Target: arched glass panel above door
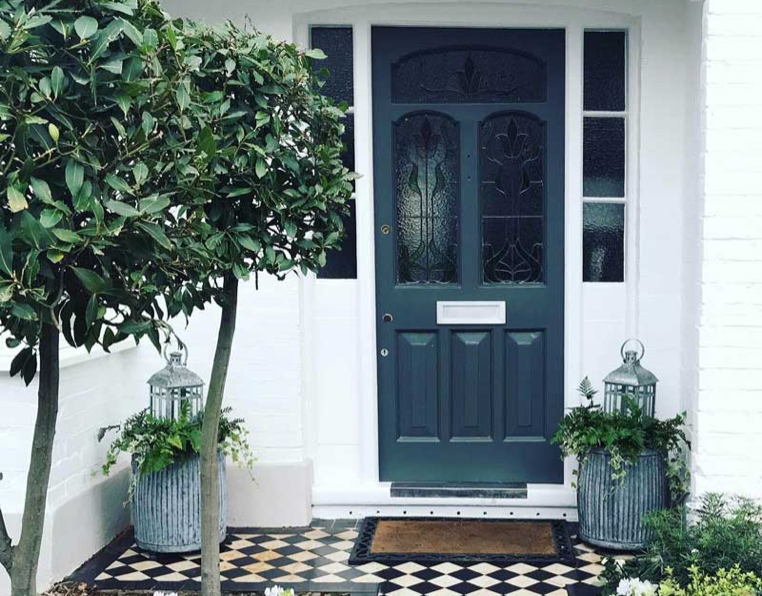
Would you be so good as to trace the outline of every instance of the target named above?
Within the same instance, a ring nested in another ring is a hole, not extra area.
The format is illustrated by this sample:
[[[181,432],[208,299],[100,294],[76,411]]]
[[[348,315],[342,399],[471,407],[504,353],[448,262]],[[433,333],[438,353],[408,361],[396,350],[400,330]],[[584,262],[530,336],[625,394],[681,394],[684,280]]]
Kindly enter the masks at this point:
[[[544,282],[545,176],[545,126],[540,119],[526,112],[512,111],[494,114],[481,123],[479,133],[481,229],[482,237],[482,282],[488,284],[503,283],[520,284]]]
[[[458,283],[458,209],[460,189],[458,160],[459,156],[459,134],[457,122],[440,113],[427,111],[407,114],[394,123],[395,202],[397,223],[396,228],[397,284],[425,283]]]
[[[479,103],[544,102],[547,94],[546,66],[543,61],[528,53],[510,49],[472,46],[468,47],[445,47],[408,54],[392,65],[392,101],[396,103]]]

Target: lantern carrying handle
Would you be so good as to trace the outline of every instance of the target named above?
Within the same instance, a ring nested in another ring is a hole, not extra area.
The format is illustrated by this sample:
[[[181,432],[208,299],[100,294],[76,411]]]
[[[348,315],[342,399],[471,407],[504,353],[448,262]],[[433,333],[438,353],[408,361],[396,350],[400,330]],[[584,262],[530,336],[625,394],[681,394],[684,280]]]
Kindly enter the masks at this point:
[[[188,350],[187,345],[181,342],[178,342],[178,350],[184,353],[184,358],[182,361],[182,366],[187,366],[188,358]],[[168,353],[168,349],[171,343],[167,342],[164,347],[163,352],[163,356],[165,360],[168,364],[171,362],[170,353]]]
[[[625,351],[625,347],[631,342],[637,342],[640,347],[640,356],[635,360],[639,362],[644,357],[645,353],[645,348],[643,342],[636,338],[630,338],[625,340],[621,347],[620,352],[623,361],[626,361]]]

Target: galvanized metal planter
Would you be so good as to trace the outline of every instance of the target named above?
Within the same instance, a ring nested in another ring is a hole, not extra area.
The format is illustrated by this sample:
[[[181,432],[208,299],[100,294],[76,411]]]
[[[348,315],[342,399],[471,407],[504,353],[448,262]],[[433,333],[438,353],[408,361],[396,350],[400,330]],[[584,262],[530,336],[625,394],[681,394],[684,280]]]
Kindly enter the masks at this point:
[[[642,522],[644,515],[652,511],[667,508],[669,501],[669,492],[665,461],[662,454],[654,450],[645,450],[637,462],[629,467],[623,483],[613,480],[609,452],[603,449],[595,449],[583,460],[580,470],[577,495],[580,527],[579,534],[584,541],[597,546],[617,550],[636,550],[644,548],[653,535],[645,528]]]
[[[183,462],[173,464],[163,470],[138,477],[137,463],[133,457],[132,470],[136,483],[132,499],[132,514],[136,545],[142,549],[162,553],[178,553],[196,551],[201,549],[201,525],[200,510],[201,494],[200,471],[200,456],[194,456]],[[225,539],[227,530],[227,486],[225,456],[220,451],[218,455],[219,469],[219,490],[220,500],[219,531],[220,543]]]

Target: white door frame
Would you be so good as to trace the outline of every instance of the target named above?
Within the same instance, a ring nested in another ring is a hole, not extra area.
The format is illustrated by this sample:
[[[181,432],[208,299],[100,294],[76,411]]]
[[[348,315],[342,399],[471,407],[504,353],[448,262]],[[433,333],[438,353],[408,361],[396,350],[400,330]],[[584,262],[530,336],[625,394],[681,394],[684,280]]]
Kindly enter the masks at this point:
[[[370,504],[399,503],[389,497],[388,483],[379,483],[375,267],[374,245],[372,76],[371,59],[371,27],[376,26],[401,26],[523,28],[560,28],[566,30],[565,205],[565,405],[570,407],[578,404],[576,388],[583,373],[581,353],[582,347],[582,78],[583,34],[586,29],[628,30],[627,163],[626,244],[626,326],[628,334],[635,335],[638,328],[637,285],[639,109],[640,20],[636,17],[611,10],[575,9],[555,6],[531,7],[509,3],[493,4],[462,1],[450,3],[377,4],[308,12],[294,16],[294,40],[308,46],[310,25],[352,25],[354,32],[354,104],[356,169],[363,174],[356,186],[358,295],[360,365],[358,398],[361,402],[361,486],[348,492],[344,488],[314,497],[317,504],[341,498],[343,503]],[[566,460],[564,485],[529,485],[528,506],[573,506],[572,474],[575,462]],[[305,333],[310,336],[310,299],[316,279],[311,275],[303,280],[304,317]],[[305,371],[305,411],[309,412],[314,400],[310,394],[310,355],[303,352]],[[310,445],[315,433],[308,428],[316,416],[307,413],[304,418],[308,457],[315,452]]]

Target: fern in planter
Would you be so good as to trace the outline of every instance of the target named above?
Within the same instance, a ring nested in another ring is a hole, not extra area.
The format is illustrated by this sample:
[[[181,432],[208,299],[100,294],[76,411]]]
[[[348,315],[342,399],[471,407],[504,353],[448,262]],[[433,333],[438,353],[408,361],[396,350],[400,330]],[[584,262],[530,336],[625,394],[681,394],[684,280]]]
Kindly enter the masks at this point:
[[[203,411],[195,416],[189,416],[187,403],[183,403],[178,420],[161,419],[152,416],[148,410],[144,410],[127,419],[119,428],[119,433],[108,449],[106,460],[102,467],[103,474],[108,475],[122,452],[129,453],[134,457],[141,475],[161,471],[173,463],[180,462],[200,453],[203,421]],[[248,439],[248,433],[242,419],[234,419],[230,417],[231,408],[225,408],[220,418],[219,429],[219,449],[235,463],[250,469],[255,461]]]
[[[560,446],[564,457],[574,456],[582,463],[594,449],[603,449],[609,453],[613,481],[623,482],[630,466],[635,464],[643,452],[650,449],[663,453],[666,459],[670,490],[673,502],[680,502],[687,493],[689,474],[685,461],[684,452],[690,445],[684,430],[685,414],[666,420],[660,420],[645,416],[634,401],[628,402],[625,413],[618,412],[608,413],[593,401],[596,391],[586,376],[577,388],[584,405],[571,409],[562,420],[552,441]]]

